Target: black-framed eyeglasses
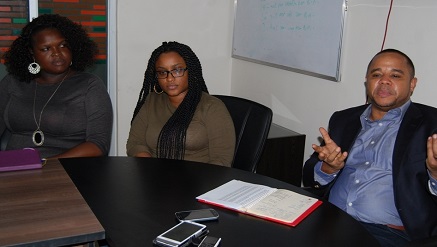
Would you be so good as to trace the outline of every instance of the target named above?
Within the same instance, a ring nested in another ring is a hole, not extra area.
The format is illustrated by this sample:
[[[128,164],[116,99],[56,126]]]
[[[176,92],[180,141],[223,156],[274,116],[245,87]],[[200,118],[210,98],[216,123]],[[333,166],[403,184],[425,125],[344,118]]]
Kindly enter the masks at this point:
[[[170,73],[174,78],[184,76],[185,71],[189,69],[187,68],[179,68],[169,71],[156,71],[156,78],[161,79],[166,79]]]

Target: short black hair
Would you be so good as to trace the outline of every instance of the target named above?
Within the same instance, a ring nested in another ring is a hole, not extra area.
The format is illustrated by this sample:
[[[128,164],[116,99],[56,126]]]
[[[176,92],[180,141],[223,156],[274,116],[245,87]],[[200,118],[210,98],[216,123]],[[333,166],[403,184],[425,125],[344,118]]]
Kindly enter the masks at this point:
[[[202,96],[202,92],[209,93],[203,77],[201,63],[196,55],[189,46],[173,41],[171,42],[163,42],[162,45],[154,50],[148,62],[147,68],[144,74],[144,79],[142,88],[133,115],[132,122],[143,105],[147,97],[154,89],[161,90],[156,76],[155,65],[157,60],[162,53],[175,52],[179,54],[184,60],[187,66],[188,76],[188,91],[180,105],[163,127],[160,133],[157,146],[158,151],[157,156],[161,158],[184,159],[186,132],[188,127],[193,117],[197,106]]]
[[[373,57],[369,63],[367,69],[366,74],[368,73],[370,66],[373,61],[378,55],[386,53],[394,53],[398,54],[402,56],[407,60],[407,64],[410,68],[410,72],[412,76],[412,78],[411,79],[415,77],[415,67],[411,59],[404,53],[396,49],[385,49],[383,50],[382,50],[375,55]]]
[[[18,77],[19,80],[29,82],[40,75],[30,74],[27,68],[30,63],[34,62],[33,57],[30,51],[32,47],[32,39],[34,35],[43,30],[52,28],[58,30],[66,40],[71,51],[72,55],[72,63],[71,68],[77,71],[83,71],[87,68],[93,66],[95,63],[95,58],[98,53],[98,45],[89,37],[87,32],[81,25],[74,22],[66,17],[55,14],[43,14],[29,22],[22,30],[20,36],[15,40],[13,42],[9,49],[3,56],[8,73]]]

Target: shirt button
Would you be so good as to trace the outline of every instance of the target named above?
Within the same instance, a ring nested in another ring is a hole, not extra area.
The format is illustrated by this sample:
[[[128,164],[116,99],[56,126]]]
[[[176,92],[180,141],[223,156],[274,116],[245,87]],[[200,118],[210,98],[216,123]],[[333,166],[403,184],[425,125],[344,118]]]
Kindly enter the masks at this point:
[[[381,123],[377,124],[380,126],[383,126],[383,124]]]
[[[352,206],[353,204],[354,203],[350,202],[349,201],[348,206]]]
[[[367,162],[364,163],[367,165],[369,165],[371,163],[367,161]]]
[[[358,180],[355,180],[356,185],[357,184],[361,181],[357,179]]]
[[[370,144],[374,144],[376,142],[372,141],[371,140]]]
[[[434,186],[437,184],[434,182],[430,183]]]

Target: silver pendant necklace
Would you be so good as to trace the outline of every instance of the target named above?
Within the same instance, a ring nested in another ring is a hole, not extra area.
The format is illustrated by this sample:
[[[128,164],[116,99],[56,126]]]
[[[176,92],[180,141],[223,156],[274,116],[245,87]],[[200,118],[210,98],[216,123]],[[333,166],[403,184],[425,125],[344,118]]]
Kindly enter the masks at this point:
[[[40,128],[41,120],[43,112],[45,108],[56,93],[68,75],[70,71],[68,69],[68,71],[61,81],[58,86],[49,98],[42,108],[41,111],[39,115],[39,119],[38,121],[36,120],[35,107],[36,102],[37,88],[38,84],[35,80],[35,89],[33,107],[33,114],[35,123],[37,127],[37,129],[33,132],[32,139],[34,145],[38,146],[42,146],[44,142],[45,137],[43,132]]]

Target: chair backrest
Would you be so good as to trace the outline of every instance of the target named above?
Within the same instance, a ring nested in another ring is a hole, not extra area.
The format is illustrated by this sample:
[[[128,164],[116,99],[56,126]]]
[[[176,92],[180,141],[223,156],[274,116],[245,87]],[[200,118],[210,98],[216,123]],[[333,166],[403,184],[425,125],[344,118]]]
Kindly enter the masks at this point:
[[[246,99],[232,96],[218,95],[213,95],[222,100],[226,106],[233,120],[236,134],[236,144],[234,157],[232,167],[248,171],[255,172],[258,163],[262,154],[272,120],[272,116],[273,114],[271,109],[259,103]]]
[[[11,136],[11,132],[9,130],[5,129],[3,133],[0,133],[0,151],[2,151],[6,150],[6,147],[9,140]]]

